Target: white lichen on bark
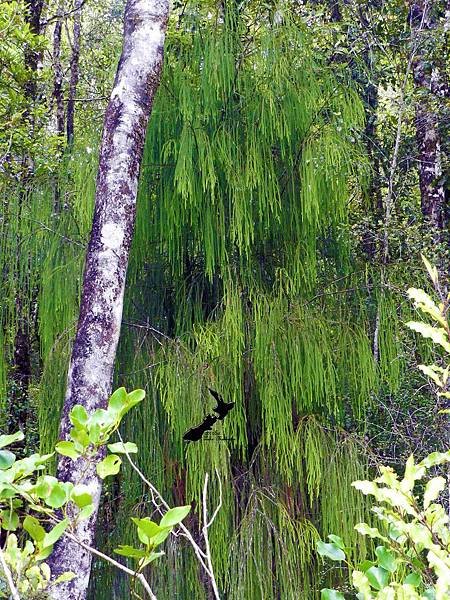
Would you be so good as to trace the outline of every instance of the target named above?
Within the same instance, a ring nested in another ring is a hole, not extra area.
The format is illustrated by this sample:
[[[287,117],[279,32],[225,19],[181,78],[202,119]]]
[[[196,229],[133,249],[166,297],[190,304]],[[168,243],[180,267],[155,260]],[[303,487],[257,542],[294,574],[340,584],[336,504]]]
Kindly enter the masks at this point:
[[[100,155],[93,224],[87,253],[78,326],[69,368],[67,389],[61,422],[60,438],[67,438],[71,427],[68,415],[74,404],[83,404],[88,412],[105,406],[110,395],[115,357],[120,331],[128,256],[134,229],[135,209],[139,172],[149,114],[159,82],[163,58],[163,47],[169,8],[168,0],[128,0],[125,11],[123,49],[109,103],[106,111]],[[89,580],[91,561],[90,553],[71,540],[62,537],[49,560],[54,578],[66,571],[73,571],[78,575],[74,580],[54,586],[51,594],[53,599],[80,600],[85,598]],[[89,547],[93,544],[96,520],[102,486],[94,465],[87,465],[81,460],[74,462],[62,456],[58,464],[58,477],[63,480],[86,484],[90,489],[94,500],[95,510],[91,518],[78,524],[72,533]]]

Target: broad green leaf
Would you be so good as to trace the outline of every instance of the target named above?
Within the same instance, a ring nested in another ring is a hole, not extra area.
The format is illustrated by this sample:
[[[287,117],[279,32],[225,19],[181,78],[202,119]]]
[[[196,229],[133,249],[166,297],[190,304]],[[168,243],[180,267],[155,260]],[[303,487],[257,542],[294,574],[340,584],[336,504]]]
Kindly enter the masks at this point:
[[[158,552],[151,552],[150,555],[145,558],[140,564],[140,568],[142,569],[149,564],[158,558],[166,554],[163,550]]]
[[[333,543],[343,550],[345,550],[345,545],[343,541],[339,536],[333,534],[329,534],[331,535],[328,535],[328,539]]]
[[[36,518],[28,515],[25,518],[23,522],[23,527],[29,534],[32,539],[37,542],[41,542],[44,538],[46,534],[45,530]]]
[[[433,501],[439,496],[440,492],[444,490],[446,485],[446,480],[442,477],[435,477],[427,482],[425,487],[424,498],[424,509],[426,510]]]
[[[438,387],[444,387],[445,383],[431,367],[426,365],[420,364],[419,366],[418,364],[418,369],[435,382]]]
[[[394,573],[397,569],[398,563],[394,556],[392,552],[383,546],[378,546],[375,550],[378,560],[379,565],[389,572]]]
[[[127,394],[127,400],[129,405],[134,406],[144,400],[145,396],[146,395],[144,390],[140,389],[137,389]]]
[[[120,545],[118,548],[114,549],[114,552],[122,556],[136,558],[143,558],[147,556],[147,552],[133,547],[128,545]]]
[[[360,491],[365,495],[376,495],[378,491],[378,487],[375,482],[369,481],[356,481],[351,484],[356,489]]]
[[[77,450],[83,452],[83,450],[89,446],[90,442],[89,436],[87,430],[81,429],[72,428],[70,431],[70,437],[74,442]]]
[[[19,517],[16,511],[9,509],[5,509],[0,512],[0,519],[1,527],[5,530],[9,531],[13,531],[17,529],[19,525]]]
[[[406,326],[420,334],[424,337],[432,339],[434,342],[442,347],[448,352],[450,353],[450,346],[445,329],[441,328],[437,328],[429,325],[425,323],[411,321],[406,323]]]
[[[389,572],[385,569],[381,567],[376,567],[374,566],[367,570],[365,574],[371,586],[378,591],[389,584]]]
[[[81,455],[77,451],[73,442],[69,441],[60,441],[55,446],[55,451],[62,455],[76,460]]]
[[[87,424],[89,416],[86,410],[83,406],[78,404],[74,406],[70,412],[69,417],[71,422],[76,429],[83,429],[86,424]]]
[[[414,587],[418,587],[421,585],[422,581],[421,576],[417,573],[411,573],[405,577],[403,584],[408,584]]]
[[[96,445],[100,442],[101,434],[101,428],[100,423],[96,422],[89,425],[88,438],[90,442],[94,445]]]
[[[74,573],[70,571],[66,571],[54,580],[53,585],[60,583],[67,582],[72,580],[78,576]]]
[[[2,448],[11,444],[17,441],[20,441],[24,439],[24,435],[22,431],[18,431],[18,432],[8,435],[0,435],[0,448]]]
[[[161,528],[161,531],[150,539],[149,541],[151,545],[156,546],[162,543],[169,535],[172,529],[172,527],[164,527],[166,528]]]
[[[136,518],[132,518],[132,520],[138,528],[138,534],[140,530],[144,533],[145,537],[141,541],[146,544],[149,543],[149,539],[160,533],[163,529],[159,525],[147,518],[140,519]]]
[[[67,492],[65,487],[62,483],[58,482],[52,487],[49,495],[44,498],[45,503],[49,506],[55,509],[60,508],[66,503],[67,499]]]
[[[345,599],[344,595],[340,592],[332,589],[329,589],[325,588],[321,590],[321,600],[345,600]]]
[[[413,490],[416,480],[420,480],[425,474],[425,469],[420,463],[416,465],[414,461],[413,455],[410,455],[407,460],[405,468],[404,478],[400,483],[400,488],[402,492],[408,492]],[[401,506],[405,502],[405,498],[401,499],[396,493],[395,496],[401,502],[396,505]],[[394,498],[394,494],[390,495]]]
[[[16,460],[16,455],[8,450],[0,450],[0,470],[5,470],[12,466]]]
[[[127,395],[125,387],[121,387],[114,392],[109,399],[108,404],[108,408],[118,413],[127,405]]]
[[[161,527],[171,527],[176,525],[180,523],[188,514],[191,508],[190,504],[185,506],[177,507],[170,509],[165,513],[161,519],[160,524]]]
[[[362,594],[364,598],[372,598],[370,585],[367,576],[363,573],[355,569],[352,573],[352,581],[355,588]]]
[[[116,453],[137,453],[138,449],[137,445],[131,442],[116,442],[118,443],[108,444],[108,448],[111,452]]]
[[[96,468],[98,476],[102,479],[108,476],[117,474],[120,470],[120,467],[122,462],[119,456],[113,454],[109,455],[99,463],[98,463]]]
[[[421,289],[411,288],[407,292],[408,296],[413,300],[416,308],[420,310],[424,313],[429,314],[434,320],[438,322],[446,328],[446,323],[445,319],[442,315],[438,307],[435,303],[425,291]]]
[[[69,520],[66,518],[60,522],[52,529],[46,534],[42,542],[42,547],[45,548],[54,545],[59,538],[63,535],[69,524]]]
[[[79,520],[83,520],[89,518],[92,514],[94,510],[94,506],[93,504],[89,504],[84,507],[81,510],[77,517]]]
[[[428,468],[442,464],[450,461],[450,451],[444,453],[438,452],[433,452],[423,459],[419,464],[423,465],[426,468]]]
[[[362,535],[366,535],[374,539],[380,539],[385,542],[389,543],[388,539],[380,533],[378,529],[374,527],[370,527],[365,523],[358,523],[354,528]]]
[[[317,550],[320,555],[328,558],[334,561],[342,561],[346,558],[345,554],[336,544],[332,543],[326,543],[320,540],[317,544]]]
[[[89,491],[88,487],[82,484],[77,484],[72,491],[70,496],[72,501],[81,509],[91,504],[92,504],[92,496]]]
[[[438,271],[436,267],[431,265],[431,264],[423,254],[421,254],[421,258],[426,268],[430,278],[434,285],[437,285],[438,281]]]

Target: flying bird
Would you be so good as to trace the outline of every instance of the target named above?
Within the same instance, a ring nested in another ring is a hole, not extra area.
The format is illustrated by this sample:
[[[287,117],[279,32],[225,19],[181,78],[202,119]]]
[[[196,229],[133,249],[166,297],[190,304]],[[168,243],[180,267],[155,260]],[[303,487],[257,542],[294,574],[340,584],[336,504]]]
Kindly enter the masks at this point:
[[[234,402],[228,403],[224,401],[222,396],[221,396],[214,390],[208,387],[209,392],[213,396],[217,403],[217,407],[212,410],[218,415],[218,420],[224,420],[230,410],[234,407],[235,403]]]

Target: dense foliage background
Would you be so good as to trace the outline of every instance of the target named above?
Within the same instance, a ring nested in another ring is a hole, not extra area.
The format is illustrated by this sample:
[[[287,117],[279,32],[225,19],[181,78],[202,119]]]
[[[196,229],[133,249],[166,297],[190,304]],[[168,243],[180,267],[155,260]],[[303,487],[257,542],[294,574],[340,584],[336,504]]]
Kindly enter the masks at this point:
[[[424,378],[414,370],[415,363],[439,361],[436,351],[402,327],[413,311],[404,294],[408,285],[427,286],[419,256],[422,251],[439,267],[444,283],[448,269],[448,56],[449,9],[445,2],[378,0],[279,2],[174,2],[166,43],[163,76],[147,134],[115,384],[147,390],[148,399],[124,420],[123,433],[138,443],[140,467],[175,505],[199,504],[205,472],[217,470],[223,483],[224,505],[211,531],[211,545],[220,585],[227,598],[310,598],[346,579],[342,571],[325,571],[315,551],[316,540],[333,532],[346,540],[357,558],[364,555],[366,542],[352,528],[357,521],[370,521],[367,501],[349,485],[366,477],[381,460],[396,468],[412,451],[420,457],[448,446],[448,423]],[[67,367],[78,315],[82,270],[92,218],[99,135],[120,49],[122,1],[58,3],[0,1],[0,269],[3,290],[0,311],[0,426],[4,432],[25,431],[23,451],[52,449],[57,438]],[[133,541],[128,522],[129,511],[144,511],[148,498],[137,475],[128,469],[106,489],[97,541],[105,549]],[[148,575],[159,598],[208,598],[210,593],[188,548],[171,537],[166,561]],[[206,415],[213,403],[208,386],[236,405],[210,438],[186,445],[182,435]],[[127,598],[129,581],[99,563],[92,576],[92,598]],[[202,519],[195,509],[189,518],[195,530]],[[211,505],[217,504],[219,490],[211,488]],[[73,111],[74,121],[67,134],[67,116]]]

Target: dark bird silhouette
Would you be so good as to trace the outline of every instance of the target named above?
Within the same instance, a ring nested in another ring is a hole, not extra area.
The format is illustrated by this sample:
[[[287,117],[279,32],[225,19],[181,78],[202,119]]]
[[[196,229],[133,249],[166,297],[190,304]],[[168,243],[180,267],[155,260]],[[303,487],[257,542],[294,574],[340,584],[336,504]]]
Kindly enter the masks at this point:
[[[215,415],[210,414],[206,416],[202,423],[198,426],[190,429],[184,434],[183,439],[186,441],[199,441],[202,437],[205,432],[211,430],[214,424],[218,419]]]
[[[208,387],[209,391],[216,401],[218,405],[213,410],[218,416],[218,420],[223,420],[227,415],[229,411],[233,408],[235,404],[234,402],[228,403],[224,401],[222,396],[221,396],[214,390]]]

